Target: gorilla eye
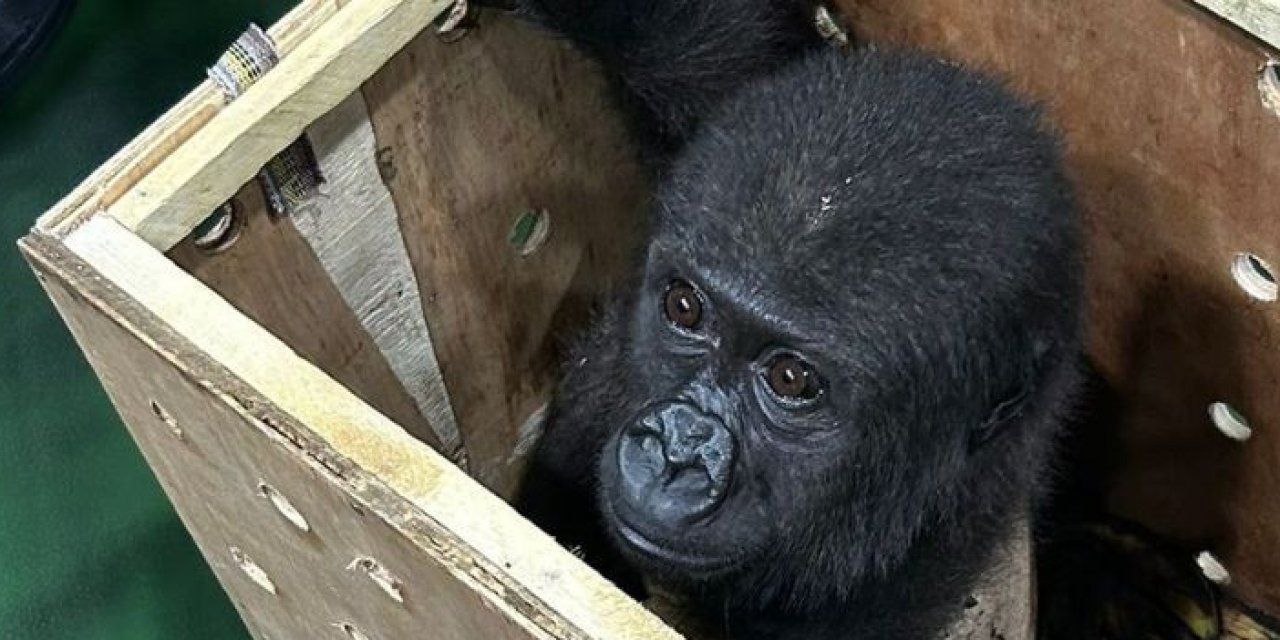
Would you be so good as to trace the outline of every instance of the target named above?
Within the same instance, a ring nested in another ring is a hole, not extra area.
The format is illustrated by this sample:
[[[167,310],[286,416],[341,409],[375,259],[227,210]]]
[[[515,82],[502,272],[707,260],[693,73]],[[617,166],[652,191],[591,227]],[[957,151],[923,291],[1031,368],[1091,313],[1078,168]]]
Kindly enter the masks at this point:
[[[666,291],[664,299],[664,311],[668,320],[679,327],[690,330],[695,329],[700,325],[702,320],[703,306],[701,298],[692,285],[683,280],[674,280]]]
[[[771,391],[780,398],[790,401],[807,401],[816,399],[822,391],[821,384],[817,374],[809,364],[793,354],[783,354],[775,357],[770,361],[763,375]]]

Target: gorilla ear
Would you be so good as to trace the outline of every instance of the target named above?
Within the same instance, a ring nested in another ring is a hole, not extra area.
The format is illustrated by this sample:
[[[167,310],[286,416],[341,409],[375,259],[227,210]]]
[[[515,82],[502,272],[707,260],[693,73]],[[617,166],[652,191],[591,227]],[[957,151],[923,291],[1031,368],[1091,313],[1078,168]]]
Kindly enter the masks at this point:
[[[1004,427],[1021,416],[1030,395],[1030,385],[1024,383],[995,406],[989,417],[970,432],[968,442],[968,449],[970,453],[977,451],[992,441],[1004,431]]]

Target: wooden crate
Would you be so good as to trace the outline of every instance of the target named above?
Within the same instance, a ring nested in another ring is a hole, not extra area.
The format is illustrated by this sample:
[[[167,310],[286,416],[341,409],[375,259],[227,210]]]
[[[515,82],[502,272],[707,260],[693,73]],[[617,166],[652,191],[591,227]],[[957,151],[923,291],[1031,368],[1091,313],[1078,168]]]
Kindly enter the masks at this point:
[[[192,535],[256,638],[676,638],[678,634],[509,508],[554,381],[556,344],[626,267],[643,222],[647,185],[633,165],[594,68],[568,47],[504,17],[483,12],[461,37],[436,33],[451,8],[449,0],[305,0],[269,32],[279,64],[232,101],[207,80],[40,219],[21,246]],[[1280,81],[1265,105],[1259,70],[1280,42],[1280,1],[1096,0],[847,0],[839,3],[864,39],[924,45],[999,73],[1046,103],[1065,131],[1090,230],[1093,357],[1122,400],[1115,421],[1097,425],[1100,484],[1110,507],[1176,538],[1202,544],[1224,560],[1239,596],[1265,610],[1280,613],[1280,451],[1276,308],[1239,292],[1230,265],[1240,251],[1280,261]],[[302,136],[325,184],[276,216],[257,175]],[[1025,538],[1003,558],[1015,579],[999,594],[1011,619],[995,622],[1011,639],[1030,635],[1030,576]],[[1255,436],[1245,444],[1228,441],[1211,428],[1205,409],[1214,400],[1230,401],[1252,420]],[[227,247],[198,247],[192,231],[224,205],[235,213]]]

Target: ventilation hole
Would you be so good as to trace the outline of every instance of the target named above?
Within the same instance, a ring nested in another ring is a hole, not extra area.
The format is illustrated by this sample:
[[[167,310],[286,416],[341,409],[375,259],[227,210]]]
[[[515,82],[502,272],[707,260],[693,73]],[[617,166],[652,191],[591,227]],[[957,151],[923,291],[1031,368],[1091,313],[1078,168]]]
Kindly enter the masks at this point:
[[[457,42],[467,35],[474,26],[476,21],[474,13],[471,9],[469,0],[457,0],[450,11],[436,21],[437,36],[445,43]]]
[[[354,625],[348,622],[344,622],[333,625],[340,629],[352,640],[370,640],[370,638],[362,632]]]
[[[1203,551],[1196,556],[1196,562],[1205,578],[1219,585],[1226,585],[1230,583],[1230,574],[1218,559],[1213,554],[1208,551]]]
[[[1278,287],[1270,265],[1262,259],[1252,254],[1242,253],[1236,255],[1232,263],[1232,274],[1237,283],[1246,294],[1260,301],[1270,302],[1277,301]]]
[[[379,564],[376,560],[367,557],[357,558],[348,566],[348,570],[359,570],[363,572],[389,596],[398,603],[405,603],[400,580]]]
[[[233,559],[240,568],[253,582],[266,591],[276,596],[277,591],[276,587],[266,572],[240,549],[234,546],[229,549]]]
[[[193,245],[204,252],[212,254],[224,251],[233,245],[239,237],[243,227],[243,214],[239,204],[234,201],[228,201],[217,209],[194,229],[191,235]]]
[[[1269,60],[1260,67],[1258,75],[1258,88],[1263,105],[1274,114],[1280,117],[1280,60]]]
[[[150,400],[150,408],[153,414],[163,423],[167,426],[169,430],[178,440],[185,440],[185,434],[176,421],[159,403],[154,400]]]
[[[309,523],[301,513],[293,506],[291,502],[272,487],[261,481],[258,486],[259,495],[268,499],[282,516],[298,529],[303,532],[310,532]]]
[[[513,224],[508,235],[508,241],[521,257],[530,256],[543,246],[549,237],[550,229],[550,214],[545,210],[537,209],[523,212],[517,218]]]
[[[1252,434],[1252,429],[1247,419],[1236,409],[1224,402],[1215,402],[1210,405],[1208,413],[1212,421],[1219,431],[1231,439],[1242,442],[1248,440]]]

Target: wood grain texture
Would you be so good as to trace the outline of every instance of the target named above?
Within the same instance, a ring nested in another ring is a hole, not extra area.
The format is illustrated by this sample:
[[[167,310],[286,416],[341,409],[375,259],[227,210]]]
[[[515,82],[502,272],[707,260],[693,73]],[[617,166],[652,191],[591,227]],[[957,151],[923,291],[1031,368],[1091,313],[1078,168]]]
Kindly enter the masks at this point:
[[[627,264],[644,219],[645,188],[594,69],[568,47],[504,17],[481,14],[479,27],[458,43],[444,44],[432,32],[421,35],[364,86],[385,175],[401,217],[401,225],[415,267],[437,355],[476,478],[502,495],[511,495],[523,468],[513,454],[521,426],[545,404],[557,372],[556,341],[581,322],[591,304]],[[540,250],[524,258],[508,244],[507,235],[518,214],[529,209],[547,209],[551,218],[550,237]]]
[[[192,91],[95,171],[39,219],[36,226],[49,232],[67,233],[87,217],[111,205],[213,118],[224,106],[223,95],[211,81],[205,79]],[[267,31],[281,56],[287,56],[320,25],[336,12],[337,4],[332,0],[303,0]]]
[[[426,608],[435,597],[447,615],[435,616],[420,608],[412,616],[419,630],[462,628],[460,638],[507,637],[505,629],[523,629],[557,638],[675,638],[680,637],[445,459],[375,411],[141,240],[109,217],[93,217],[62,243],[41,234],[23,240],[26,253],[39,270],[61,282],[86,304],[124,330],[203,394],[233,411],[237,420],[195,430],[227,440],[228,457],[214,473],[226,472],[230,481],[209,481],[209,492],[232,491],[241,484],[231,464],[250,464],[254,473],[272,474],[279,460],[254,458],[288,442],[330,484],[355,497],[362,508],[384,521],[386,528],[348,515],[312,515],[312,509],[331,512],[336,502],[309,502],[303,480],[286,471],[267,477],[320,528],[326,522],[355,529],[347,534],[398,579],[405,604],[417,599]],[[301,565],[282,574],[329,585],[338,558],[346,571],[348,550],[336,543],[323,563],[307,563],[296,544],[239,544],[267,572],[290,563]],[[329,610],[339,600],[355,597],[387,600],[384,590],[323,589],[314,604],[299,603],[312,619],[328,622],[331,613],[371,603],[351,603]],[[190,524],[197,533],[205,528],[252,541],[260,522],[231,513]],[[171,401],[168,377],[150,387],[159,402]],[[201,503],[206,497],[175,490],[173,498],[178,505]],[[412,542],[413,553],[399,555],[391,530]],[[199,424],[204,412],[173,409],[170,414]],[[85,339],[83,347],[93,361],[104,347]],[[121,364],[123,372],[146,379],[149,363],[139,371]],[[403,617],[383,611],[397,625]],[[283,633],[272,637],[316,637]],[[376,625],[384,622],[362,618],[363,624]],[[288,581],[276,580],[283,595]],[[395,632],[381,637],[415,637]],[[444,573],[429,571],[434,562]]]
[[[341,7],[303,40],[267,76],[221,110],[168,155],[105,211],[154,245],[165,250],[178,242],[214,209],[250,179],[269,160],[297,138],[309,124],[342,102],[386,61],[451,5],[450,0],[364,0]]]
[[[365,499],[291,442],[246,415],[195,380],[92,307],[62,282],[47,289],[89,358],[112,401],[185,524],[255,638],[343,638],[346,624],[370,638],[408,638],[423,637],[489,640],[526,640],[552,637],[499,600],[452,574],[440,561],[394,529]],[[262,484],[286,502],[307,531],[290,522],[260,493]],[[391,596],[359,564],[362,558],[374,560],[400,601]],[[179,440],[166,421],[181,430]],[[164,418],[151,409],[153,403],[162,409]],[[245,570],[261,572],[256,579]]]
[[[211,288],[233,306],[289,345],[293,350],[343,384],[362,399],[395,420],[408,432],[433,446],[439,446],[433,430],[365,330],[291,221],[271,218],[260,186],[255,182],[243,187],[233,200],[242,217],[243,224],[238,239],[222,252],[211,254],[197,248],[186,238],[167,253],[175,263]]]
[[[362,96],[358,91],[307,129],[324,182],[317,193],[300,203],[290,218],[388,365],[431,429],[442,453],[466,467],[465,452],[426,322],[416,278],[400,229],[396,208],[381,178],[376,159],[377,145]],[[310,295],[304,289],[293,294]]]
[[[1275,48],[1280,49],[1280,0],[1192,0],[1197,4],[1232,23]]]
[[[1248,250],[1280,265],[1280,152],[1280,120],[1263,108],[1256,89],[1256,71],[1269,52],[1242,33],[1185,2],[1162,0],[1056,2],[1049,0],[847,0],[842,3],[863,38],[876,42],[922,46],[995,73],[1042,102],[1066,138],[1068,162],[1079,189],[1088,234],[1091,347],[1095,363],[1121,399],[1117,422],[1094,424],[1108,506],[1165,534],[1212,550],[1231,570],[1233,589],[1253,605],[1280,613],[1280,443],[1280,306],[1251,301],[1233,282],[1230,266],[1235,253]],[[1234,403],[1255,425],[1253,440],[1243,444],[1226,439],[1211,426],[1205,410],[1215,399]]]

